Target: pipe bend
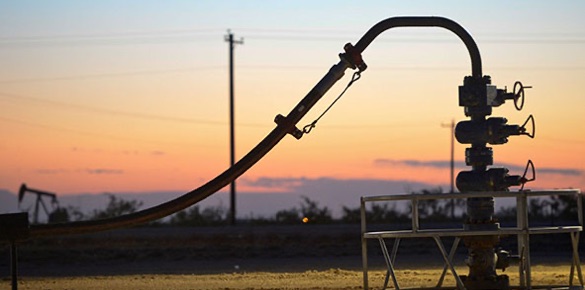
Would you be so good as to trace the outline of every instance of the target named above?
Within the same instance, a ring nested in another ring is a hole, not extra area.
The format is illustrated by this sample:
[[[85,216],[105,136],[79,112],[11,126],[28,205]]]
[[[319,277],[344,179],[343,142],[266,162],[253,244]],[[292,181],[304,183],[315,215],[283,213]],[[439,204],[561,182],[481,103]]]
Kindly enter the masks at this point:
[[[463,42],[466,46],[471,59],[472,71],[472,76],[478,78],[482,78],[482,66],[480,53],[477,45],[471,36],[461,25],[450,19],[442,17],[430,16],[418,16],[414,17],[392,17],[381,21],[376,24],[365,33],[360,40],[356,43],[355,48],[358,52],[362,53],[374,39],[383,32],[389,29],[397,27],[439,27],[444,28],[456,34]]]
[[[342,60],[329,71],[326,75],[297,105],[288,115],[289,122],[278,126],[272,131],[255,147],[246,155],[234,165],[204,185],[168,202],[130,214],[102,220],[80,221],[67,223],[34,225],[30,227],[30,237],[35,237],[85,233],[108,230],[140,224],[155,220],[174,213],[198,202],[218,191],[245,172],[269,152],[313,106],[330,87],[342,76],[344,71],[348,68],[348,64]],[[434,26],[446,28],[458,35],[467,47],[471,57],[473,77],[482,77],[480,53],[475,42],[463,27],[450,19],[439,17],[393,17],[382,21],[373,26],[357,43],[355,47],[356,51],[360,53],[381,33],[393,27],[430,27]]]
[[[31,225],[29,233],[30,238],[70,234],[81,234],[114,229],[142,224],[162,218],[193,205],[220,190],[252,167],[279,143],[295,126],[302,118],[317,102],[343,75],[349,65],[343,60],[331,68],[328,72],[317,84],[287,115],[287,121],[280,124],[275,128],[259,143],[248,153],[232,166],[216,177],[200,187],[171,200],[153,207],[129,214],[106,219],[98,220],[79,221],[64,223]]]

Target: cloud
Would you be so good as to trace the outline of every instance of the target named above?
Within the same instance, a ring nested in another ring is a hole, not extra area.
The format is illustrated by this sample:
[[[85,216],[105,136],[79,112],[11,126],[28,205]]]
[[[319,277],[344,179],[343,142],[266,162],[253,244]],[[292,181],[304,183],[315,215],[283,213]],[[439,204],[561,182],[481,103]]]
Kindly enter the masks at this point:
[[[399,166],[403,166],[423,168],[432,168],[441,169],[450,168],[450,160],[421,160],[405,159],[401,160],[380,158],[373,161],[374,165],[384,167]],[[565,176],[581,176],[585,173],[582,169],[568,168],[554,168],[546,167],[540,168],[536,166],[536,174],[553,174]],[[494,167],[504,167],[510,170],[511,174],[522,174],[527,166],[523,165],[519,165],[506,163],[497,163]],[[470,167],[463,162],[459,162],[455,161],[455,168],[458,170],[469,170]]]
[[[111,169],[99,168],[96,168],[92,169],[85,169],[84,172],[90,174],[123,174],[124,172],[123,170],[119,169]]]
[[[407,180],[364,179],[340,179],[324,177],[318,178],[280,178],[262,177],[257,179],[241,179],[242,184],[259,188],[268,189],[275,192],[283,192],[312,195],[317,194],[327,193],[333,196],[341,194],[363,195],[370,194],[383,194],[414,191],[426,188],[435,188],[439,185]]]
[[[46,169],[37,169],[36,168],[35,173],[40,174],[60,174],[69,173],[70,171],[71,170],[63,169],[48,169],[44,168]]]
[[[582,176],[584,172],[582,171],[584,170],[565,168],[567,169],[557,168],[537,168],[537,173],[550,174],[555,174],[567,176]]]
[[[123,174],[125,170],[119,169],[97,168],[78,169],[76,170],[57,168],[53,169],[49,168],[43,168],[41,169],[37,169],[36,168],[35,173],[40,174],[69,174],[74,173],[97,174]]]
[[[305,196],[325,207],[330,208],[334,217],[341,217],[343,207],[354,208],[360,208],[360,197],[367,196],[402,194],[420,191],[424,189],[437,188],[441,185],[405,180],[367,179],[341,179],[325,177],[317,178],[279,178],[263,177],[254,180],[244,179],[249,184],[273,186],[271,190],[258,192],[250,191],[240,195],[238,201],[239,213],[253,212],[257,214],[267,216],[272,215],[279,210],[298,206],[301,202],[301,197]],[[277,185],[289,186],[286,191],[278,190]]]
[[[450,168],[450,161],[446,160],[445,161],[441,160],[429,160],[425,161],[408,159],[403,160],[387,159],[383,159],[379,158],[374,160],[374,165],[383,167],[396,166],[422,167],[441,168]],[[458,168],[462,168],[466,165],[462,162],[456,162],[454,166]]]
[[[241,180],[242,185],[253,187],[258,187],[266,189],[274,189],[287,190],[299,186],[307,179],[303,178],[279,178],[261,177],[256,179],[245,179]]]
[[[117,155],[134,156],[142,156],[146,155],[151,156],[161,156],[166,155],[166,152],[161,150],[142,151],[135,149],[111,150],[96,148],[92,149],[88,148],[76,147],[70,147],[70,151],[74,153],[99,154]]]

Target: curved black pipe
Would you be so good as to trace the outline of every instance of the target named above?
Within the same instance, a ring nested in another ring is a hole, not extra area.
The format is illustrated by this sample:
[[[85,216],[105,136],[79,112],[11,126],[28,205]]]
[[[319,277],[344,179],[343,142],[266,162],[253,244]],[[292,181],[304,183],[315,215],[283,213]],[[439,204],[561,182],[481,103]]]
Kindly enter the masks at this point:
[[[473,77],[482,78],[482,65],[479,50],[475,42],[469,33],[461,26],[457,23],[449,19],[442,17],[432,17],[394,17],[383,20],[379,22],[367,31],[361,39],[356,43],[355,48],[359,53],[363,52],[368,45],[380,34],[386,30],[396,27],[441,27],[449,30],[457,35],[463,42],[466,46],[471,58],[472,72]]]
[[[349,63],[343,58],[338,64],[334,65],[315,87],[303,98],[283,120],[279,121],[278,126],[272,131],[246,155],[231,167],[210,181],[200,187],[177,198],[156,206],[130,214],[107,219],[36,225],[32,225],[30,229],[30,237],[48,236],[68,234],[77,234],[100,231],[132,226],[145,223],[159,219],[191,206],[223,188],[250,168],[274,147],[288,133],[292,131],[300,120],[329,89],[332,85],[344,75],[344,71],[349,67]]]
[[[272,131],[246,155],[230,168],[202,186],[177,198],[156,206],[130,214],[107,219],[64,223],[35,225],[31,226],[29,236],[33,237],[69,234],[77,234],[121,228],[145,223],[159,219],[186,208],[202,200],[223,188],[253,166],[289,133],[294,131],[298,122],[329,89],[338,80],[343,76],[346,69],[357,65],[350,55],[346,57],[342,54],[342,60],[331,68],[330,70],[310,92],[298,103],[284,119],[278,122],[278,126]],[[457,34],[467,46],[471,57],[473,76],[481,76],[481,60],[477,46],[469,34],[459,25],[451,20],[440,17],[393,17],[380,22],[373,27],[359,40],[351,54],[356,52],[360,54],[381,32],[394,27],[423,27],[436,26],[445,28]]]

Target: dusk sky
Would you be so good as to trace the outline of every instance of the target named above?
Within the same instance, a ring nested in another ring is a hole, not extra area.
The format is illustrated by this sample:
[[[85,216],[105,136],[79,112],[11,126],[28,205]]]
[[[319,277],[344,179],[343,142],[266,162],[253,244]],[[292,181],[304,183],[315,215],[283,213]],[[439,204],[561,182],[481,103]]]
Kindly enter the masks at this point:
[[[528,158],[536,165],[537,179],[529,188],[585,188],[585,137],[582,132],[585,121],[585,34],[584,1],[215,1],[0,1],[0,188],[16,192],[21,183],[63,194],[168,190],[189,191],[216,176],[229,166],[228,83],[228,45],[223,38],[229,29],[245,42],[235,48],[236,158],[243,156],[274,128],[274,116],[287,113],[337,61],[345,43],[355,43],[375,23],[393,16],[443,16],[458,22],[473,36],[480,49],[485,74],[492,76],[493,84],[510,90],[517,79],[534,88],[527,90],[524,109],[518,112],[510,102],[494,109],[492,116],[508,118],[510,124],[522,124],[531,113],[536,119],[536,138],[512,137],[507,145],[494,145],[494,166],[508,166],[513,174],[521,174]],[[448,186],[451,131],[443,125],[466,119],[457,99],[458,87],[471,72],[469,55],[458,37],[442,28],[396,28],[381,35],[362,53],[368,69],[316,126],[311,133],[298,140],[289,136],[239,180],[239,191],[285,191],[281,183],[265,182],[310,178],[405,180]],[[344,88],[351,76],[350,70],[299,124],[299,128],[315,120]],[[457,171],[464,169],[464,145],[455,144]]]

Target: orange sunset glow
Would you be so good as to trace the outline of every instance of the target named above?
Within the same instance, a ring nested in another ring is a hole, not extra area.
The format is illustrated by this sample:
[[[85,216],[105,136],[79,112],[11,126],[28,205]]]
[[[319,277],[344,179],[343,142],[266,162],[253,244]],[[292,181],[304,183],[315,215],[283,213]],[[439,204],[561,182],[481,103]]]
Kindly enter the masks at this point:
[[[372,25],[385,18],[401,15],[440,15],[458,22],[475,38],[482,56],[484,74],[491,75],[493,84],[511,90],[516,80],[530,86],[522,112],[515,109],[511,101],[493,110],[492,116],[506,117],[510,124],[522,124],[531,113],[536,119],[536,139],[514,135],[506,145],[494,145],[494,165],[510,167],[511,174],[521,174],[528,159],[536,164],[537,180],[526,186],[536,188],[585,188],[585,137],[581,132],[584,123],[585,29],[585,3],[576,1],[553,1],[464,3],[455,1],[367,1],[363,3],[344,1],[177,1],[128,3],[109,1],[82,2],[64,1],[30,2],[10,1],[0,3],[0,133],[0,188],[15,192],[22,183],[62,194],[118,192],[186,191],[197,187],[229,168],[228,77],[228,46],[224,39],[228,29],[245,42],[235,47],[236,158],[243,156],[275,127],[274,116],[287,113],[336,62],[345,42],[355,43]],[[260,179],[316,179],[321,178],[418,182],[448,189],[451,134],[444,124],[467,119],[457,101],[458,87],[470,72],[470,59],[463,43],[448,31],[437,28],[412,28],[387,31],[362,53],[368,70],[301,141],[289,136],[240,179],[238,189],[242,192],[283,192],[287,188],[265,187],[254,182]],[[307,125],[320,115],[349,82],[352,72],[348,70],[345,75],[297,126]],[[464,169],[465,145],[455,143],[456,172]]]

